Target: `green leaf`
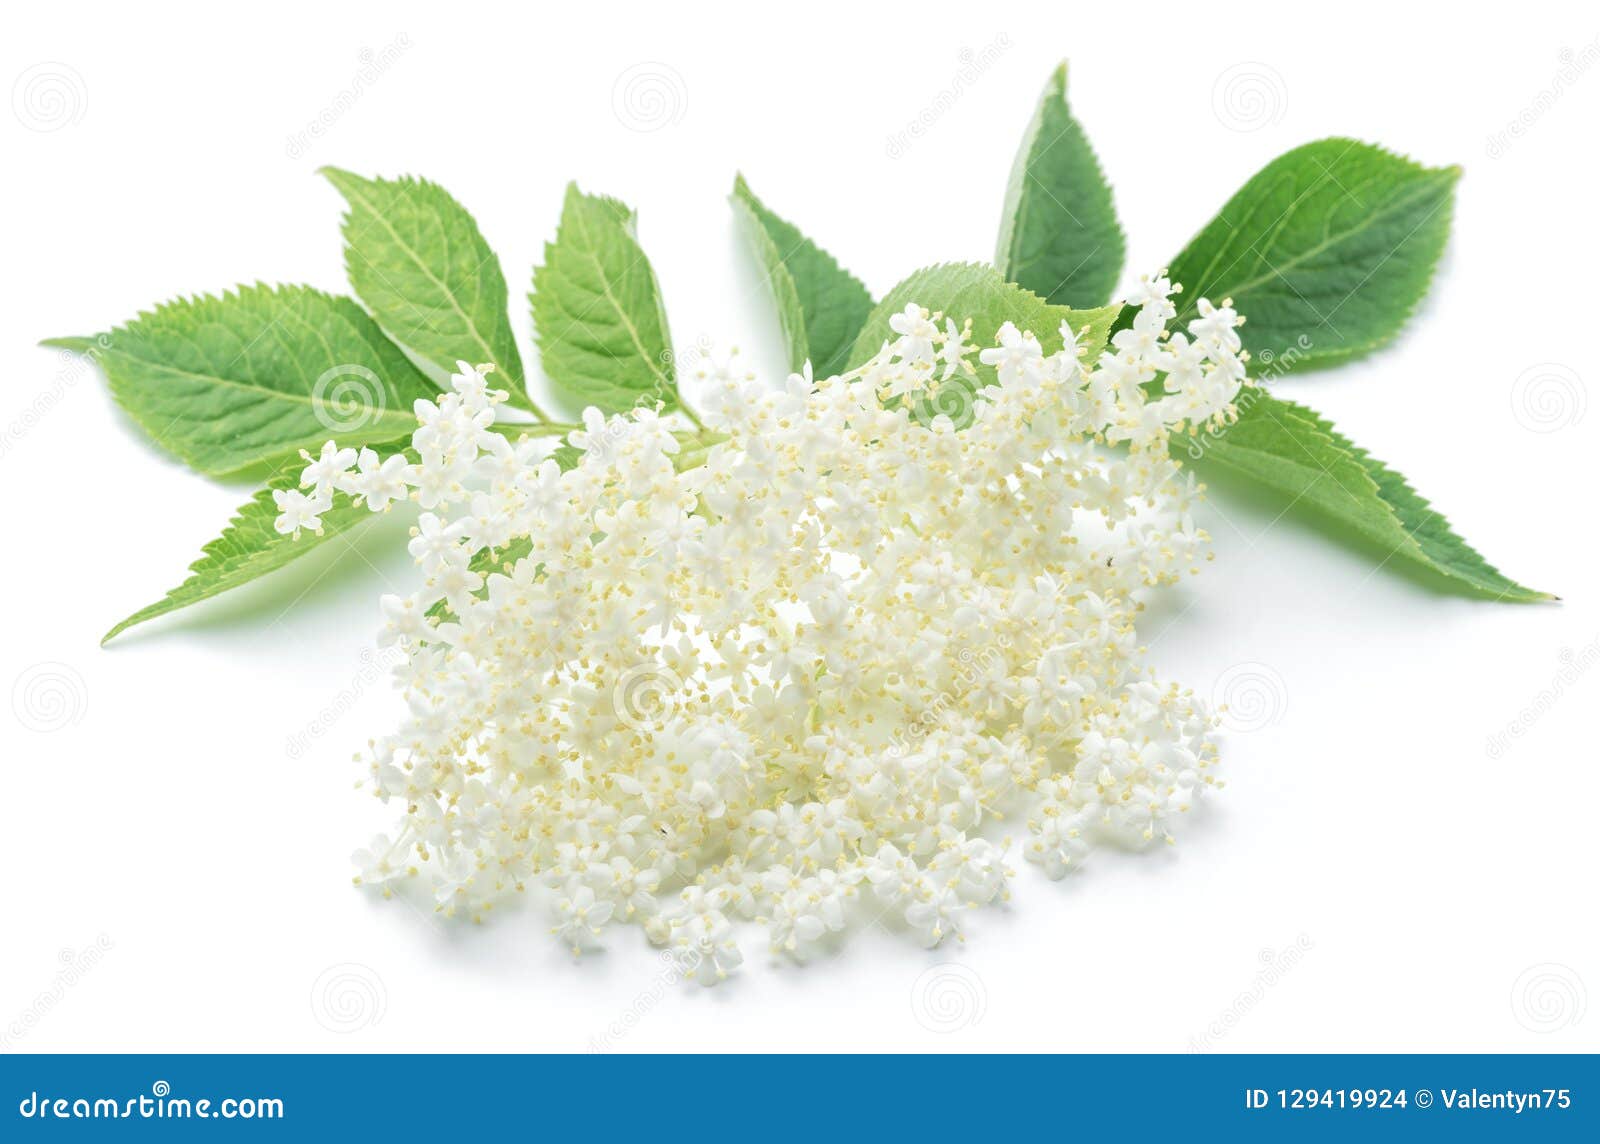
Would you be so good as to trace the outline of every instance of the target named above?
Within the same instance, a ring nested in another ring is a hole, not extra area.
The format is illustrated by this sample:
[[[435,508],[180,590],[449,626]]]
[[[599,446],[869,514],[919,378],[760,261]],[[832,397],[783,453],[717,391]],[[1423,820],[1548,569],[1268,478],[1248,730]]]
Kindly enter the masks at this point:
[[[582,193],[574,183],[568,187],[556,240],[546,244],[544,264],[536,269],[530,299],[543,368],[556,388],[579,405],[594,405],[606,412],[622,412],[642,402],[662,401],[667,408],[679,407],[668,326],[656,277],[634,234],[635,214],[615,198]]]
[[[738,175],[730,199],[777,302],[780,322],[789,347],[790,367],[798,372],[809,359],[816,377],[829,377],[844,370],[855,339],[874,307],[867,288],[790,223],[770,211],[752,192],[742,175]]]
[[[1246,349],[1276,373],[1333,365],[1364,355],[1394,337],[1425,294],[1449,232],[1457,167],[1429,169],[1374,146],[1334,137],[1314,142],[1280,156],[1253,177],[1170,265],[1170,278],[1183,286],[1179,320],[1190,319],[1201,296],[1219,303],[1228,297],[1247,320],[1239,331]]]
[[[298,488],[300,470],[296,467],[273,478],[238,510],[222,533],[203,548],[202,556],[190,566],[190,576],[162,599],[130,615],[108,631],[102,640],[103,644],[133,626],[221,594],[285,566],[338,535],[379,515],[341,495],[333,508],[321,515],[322,533],[303,532],[296,538],[278,533],[273,524],[279,513],[272,495],[274,490]]]
[[[973,263],[947,263],[917,271],[891,290],[872,312],[857,339],[849,360],[852,367],[862,364],[878,352],[884,342],[894,339],[888,320],[912,301],[932,311],[941,311],[958,323],[971,318],[973,342],[984,347],[993,345],[995,335],[1004,322],[1011,321],[1021,330],[1034,332],[1048,353],[1062,348],[1059,327],[1064,319],[1074,331],[1088,329],[1080,341],[1091,357],[1104,345],[1121,307],[1117,305],[1081,310],[1051,304],[1029,291],[1005,281],[994,267]]]
[[[171,301],[100,338],[92,354],[107,376],[116,399],[155,441],[203,473],[223,475],[282,459],[335,437],[347,445],[387,442],[407,436],[416,426],[412,403],[439,392],[355,302],[307,288],[256,285],[223,295]]]
[[[92,354],[107,338],[63,336],[59,337],[43,339],[40,345],[80,354]]]
[[[1008,186],[995,262],[1005,277],[1054,304],[1081,307],[1101,306],[1111,298],[1122,269],[1126,246],[1108,184],[1083,129],[1070,112],[1066,97],[1067,66],[1064,62],[1052,73],[1018,152]]]
[[[1213,465],[1280,492],[1381,547],[1386,557],[1417,565],[1448,579],[1458,590],[1499,600],[1526,602],[1553,598],[1507,579],[1450,528],[1449,523],[1398,474],[1357,446],[1311,409],[1272,397],[1257,386],[1240,395],[1240,420],[1217,431],[1175,441],[1172,452],[1195,462]]]
[[[501,386],[510,392],[512,404],[537,413],[525,392],[525,376],[508,314],[508,290],[500,264],[466,209],[438,184],[410,177],[395,180],[369,179],[329,166],[321,169],[350,205],[343,224],[347,271],[355,292],[390,333],[419,356],[447,372],[454,372],[457,361],[495,364]]]

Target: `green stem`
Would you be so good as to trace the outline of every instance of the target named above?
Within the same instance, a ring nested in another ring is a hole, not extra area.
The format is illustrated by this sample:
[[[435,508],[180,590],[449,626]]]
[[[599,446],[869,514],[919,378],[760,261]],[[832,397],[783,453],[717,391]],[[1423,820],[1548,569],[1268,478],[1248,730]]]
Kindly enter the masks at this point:
[[[497,421],[490,428],[512,440],[521,435],[538,436],[563,435],[583,427],[579,424],[548,421]]]
[[[676,434],[681,450],[673,457],[675,470],[682,472],[702,464],[711,449],[727,440],[725,435],[702,428],[698,434],[691,434],[684,432]]]
[[[679,403],[679,409],[703,436],[708,430],[704,423],[687,403],[683,402],[680,394]]]

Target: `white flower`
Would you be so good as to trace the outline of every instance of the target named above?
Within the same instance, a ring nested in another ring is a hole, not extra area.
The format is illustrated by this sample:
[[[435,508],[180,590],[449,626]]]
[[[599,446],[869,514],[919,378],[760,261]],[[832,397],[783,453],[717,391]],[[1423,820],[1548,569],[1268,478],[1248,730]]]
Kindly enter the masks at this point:
[[[386,898],[392,895],[387,883],[405,875],[408,871],[397,864],[399,853],[403,848],[391,842],[387,835],[379,834],[368,847],[356,851],[352,856],[352,862],[358,868],[353,880],[357,885],[368,885],[380,888]]]
[[[502,391],[492,391],[487,388],[486,375],[494,370],[494,365],[490,363],[474,367],[467,362],[457,360],[457,371],[450,379],[452,387],[462,400],[463,407],[469,414],[477,415],[494,402],[502,400],[508,395]]]
[[[593,888],[573,878],[557,897],[556,905],[558,924],[551,930],[577,954],[594,937],[600,936],[601,929],[611,918],[614,907],[611,901],[598,899]]]
[[[339,448],[334,441],[328,441],[324,445],[318,457],[314,458],[305,450],[301,450],[301,458],[309,462],[301,477],[301,485],[314,487],[319,497],[328,495],[345,477],[349,469],[357,462],[356,450],[349,448]]]
[[[392,501],[403,500],[409,495],[408,476],[412,467],[403,454],[395,454],[385,459],[369,448],[362,448],[359,454],[356,473],[347,473],[339,480],[336,487],[362,502],[373,511],[383,511]]]
[[[387,594],[380,598],[380,609],[384,622],[378,638],[380,646],[388,647],[403,641],[410,643],[420,641],[429,630],[425,621],[426,609],[420,606],[416,597],[402,597],[392,594]]]
[[[860,874],[872,887],[878,897],[891,902],[896,901],[914,892],[920,876],[920,872],[915,862],[900,852],[892,843],[884,842],[871,857],[864,859],[859,868]]]
[[[308,496],[298,490],[293,489],[287,490],[273,490],[273,499],[279,511],[274,523],[276,531],[281,534],[297,536],[303,528],[318,533],[322,532],[321,513],[328,511],[332,506],[330,499],[320,495]]]
[[[948,937],[961,938],[960,915],[968,906],[953,887],[941,886],[925,878],[917,889],[916,899],[906,908],[905,919],[917,936],[922,945],[927,948],[937,947]]]
[[[312,492],[277,490],[278,530],[316,529],[338,493],[379,511],[414,491],[423,511],[410,544],[421,584],[383,597],[380,643],[397,648],[405,715],[365,758],[373,792],[400,811],[399,831],[357,855],[359,881],[384,885],[414,870],[431,881],[440,910],[479,918],[529,885],[553,893],[555,934],[573,949],[591,945],[609,923],[637,924],[698,981],[717,982],[741,965],[739,928],[759,920],[777,949],[798,955],[882,912],[930,947],[959,936],[967,910],[1007,899],[1010,874],[995,822],[1026,822],[1022,855],[1052,879],[1079,867],[1097,842],[1164,843],[1215,776],[1212,718],[1192,693],[1154,681],[1134,623],[1150,594],[1199,566],[1208,544],[1193,515],[1200,490],[1172,457],[1168,438],[1193,426],[1226,424],[1246,370],[1233,309],[1200,300],[1185,333],[1170,333],[1175,287],[1163,275],[1140,283],[1132,322],[1107,353],[1064,326],[1057,353],[1010,323],[980,352],[965,325],[912,304],[890,319],[896,339],[857,372],[819,380],[807,371],[764,389],[731,357],[697,369],[712,433],[647,408],[609,417],[592,407],[555,457],[541,441],[509,442],[494,422],[504,397],[464,363],[445,394],[418,404],[410,451],[386,457],[327,445],[301,475]],[[926,415],[943,378],[971,399],[963,417]],[[974,351],[999,384],[968,385]]]
[[[598,891],[620,905],[629,917],[638,912],[654,914],[659,908],[655,895],[661,880],[661,872],[653,867],[638,867],[625,855],[617,854],[612,857],[608,864],[597,864],[593,870],[599,882]]]
[[[945,322],[944,340],[938,351],[938,358],[943,366],[941,379],[946,381],[959,372],[963,372],[969,367],[966,358],[974,348],[966,343],[965,339],[970,330],[970,323],[959,327],[952,318],[946,317]]]
[[[910,365],[921,365],[933,361],[934,340],[940,331],[927,310],[914,303],[908,303],[903,312],[890,316],[889,323],[891,330],[902,336],[893,344],[893,350],[902,361]]]
[[[421,514],[408,546],[408,550],[425,573],[433,573],[444,567],[452,553],[461,553],[460,540],[467,530],[466,522],[460,521],[445,523],[434,513],[426,512]]]
[[[980,350],[979,359],[983,364],[994,366],[1000,371],[1002,381],[1014,381],[1026,375],[1029,368],[1037,366],[1043,359],[1043,351],[1033,333],[1020,331],[1009,321],[1003,324],[997,333],[998,348]]]
[[[844,901],[849,889],[833,870],[823,870],[811,877],[781,877],[774,880],[771,892],[774,902],[773,915],[769,922],[770,944],[774,952],[798,952],[801,947],[816,942],[827,934],[843,930],[846,924]]]

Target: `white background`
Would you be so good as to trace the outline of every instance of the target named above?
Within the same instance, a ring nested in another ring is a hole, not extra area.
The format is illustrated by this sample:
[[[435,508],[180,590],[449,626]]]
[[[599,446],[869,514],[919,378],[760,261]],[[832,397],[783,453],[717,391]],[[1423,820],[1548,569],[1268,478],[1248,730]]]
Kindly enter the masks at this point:
[[[1519,5],[1516,20],[1465,21],[1390,4],[1174,6],[952,5],[527,6],[274,4],[264,9],[11,6],[0,42],[0,80],[17,86],[0,126],[6,173],[1,404],[6,619],[0,652],[5,908],[0,954],[0,1035],[11,1050],[511,1050],[658,1049],[1594,1050],[1600,1047],[1600,931],[1595,908],[1599,670],[1561,672],[1600,636],[1593,497],[1600,410],[1584,410],[1595,383],[1597,64],[1548,101],[1564,52],[1600,51],[1593,5]],[[926,953],[872,931],[808,968],[770,964],[755,933],[743,977],[722,989],[654,988],[660,965],[636,931],[614,933],[608,952],[573,965],[531,910],[464,927],[353,892],[346,858],[387,816],[356,790],[352,752],[393,717],[393,701],[365,664],[378,592],[412,574],[392,534],[331,546],[275,580],[98,647],[109,624],[164,592],[245,496],[167,460],[110,401],[100,377],[34,345],[41,336],[96,333],[163,299],[259,279],[343,290],[337,195],[316,167],[438,178],[474,211],[505,267],[523,334],[527,276],[570,178],[635,204],[679,342],[738,342],[771,374],[782,368],[779,334],[724,201],[735,171],[881,293],[920,264],[990,257],[1009,162],[1050,68],[1071,58],[1070,98],[1114,182],[1133,272],[1160,267],[1262,163],[1291,146],[1334,133],[1375,141],[1432,164],[1463,164],[1453,239],[1429,300],[1399,342],[1366,362],[1282,385],[1400,470],[1506,573],[1565,597],[1557,606],[1499,606],[1446,595],[1270,502],[1221,489],[1212,505],[1216,564],[1154,607],[1143,630],[1164,673],[1206,693],[1241,665],[1265,684],[1264,727],[1224,739],[1228,787],[1172,850],[1145,856],[1099,854],[1086,874],[1054,885],[1022,862],[1010,908],[973,915],[968,944]],[[327,706],[358,700],[296,756],[287,746]],[[660,108],[618,105],[639,74],[663,80]],[[366,51],[393,63],[339,112]],[[42,714],[26,696],[42,674],[56,677],[65,706]],[[29,110],[19,94],[43,72],[66,101]],[[946,990],[952,1032],[913,998],[919,983]],[[343,974],[350,1030],[312,994]],[[332,123],[294,155],[289,140],[321,117]]]

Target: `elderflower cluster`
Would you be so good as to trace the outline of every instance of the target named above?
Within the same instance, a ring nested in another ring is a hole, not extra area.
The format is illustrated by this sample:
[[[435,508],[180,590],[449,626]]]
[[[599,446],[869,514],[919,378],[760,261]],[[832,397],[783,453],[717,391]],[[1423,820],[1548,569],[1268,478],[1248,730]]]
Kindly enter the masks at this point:
[[[765,924],[772,948],[797,954],[858,922],[878,918],[932,946],[960,933],[969,908],[1007,897],[1003,817],[1026,823],[1022,853],[1053,879],[1078,866],[1095,843],[1164,840],[1214,776],[1213,720],[1193,693],[1154,679],[1133,626],[1146,591],[1196,569],[1208,546],[1191,513],[1199,490],[1168,453],[1168,434],[1227,419],[1246,372],[1233,310],[1202,302],[1186,333],[1170,332],[1172,284],[1160,277],[1140,286],[1135,320],[1090,364],[1064,324],[1058,353],[1008,324],[980,353],[962,325],[912,305],[891,321],[897,338],[858,371],[820,381],[798,374],[772,392],[725,366],[703,371],[703,431],[678,430],[652,409],[609,418],[590,408],[559,464],[540,440],[509,440],[481,368],[462,367],[438,402],[418,401],[412,459],[327,446],[303,473],[306,490],[280,493],[280,532],[315,527],[337,491],[380,509],[411,494],[425,509],[410,545],[424,579],[414,595],[383,598],[383,640],[406,653],[397,675],[409,708],[401,726],[369,748],[373,791],[404,808],[397,831],[356,854],[360,884],[424,886],[442,911],[477,917],[524,889],[546,887],[559,938],[579,950],[616,923],[633,922],[709,983],[741,963],[741,921]]]

